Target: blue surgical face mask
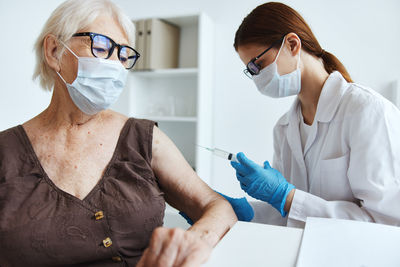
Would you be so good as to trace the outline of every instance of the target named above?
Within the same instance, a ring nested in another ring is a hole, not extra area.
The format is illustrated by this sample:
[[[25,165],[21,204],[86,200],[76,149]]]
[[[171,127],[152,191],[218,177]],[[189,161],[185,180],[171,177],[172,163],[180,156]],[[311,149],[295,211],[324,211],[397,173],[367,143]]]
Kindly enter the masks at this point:
[[[285,37],[279,50],[274,62],[262,69],[258,75],[253,76],[253,80],[257,87],[259,91],[263,94],[274,98],[278,98],[296,95],[300,92],[301,88],[301,71],[299,67],[300,59],[300,51],[296,70],[290,73],[283,75],[279,75],[276,62],[279,55],[281,51],[286,38]]]
[[[61,75],[57,72],[59,76],[65,83],[71,98],[75,105],[83,112],[89,115],[93,115],[108,108],[117,101],[124,88],[128,72],[119,61],[88,57],[79,57],[69,48],[64,43],[64,45],[78,60],[78,70],[76,78],[72,84],[68,84]]]

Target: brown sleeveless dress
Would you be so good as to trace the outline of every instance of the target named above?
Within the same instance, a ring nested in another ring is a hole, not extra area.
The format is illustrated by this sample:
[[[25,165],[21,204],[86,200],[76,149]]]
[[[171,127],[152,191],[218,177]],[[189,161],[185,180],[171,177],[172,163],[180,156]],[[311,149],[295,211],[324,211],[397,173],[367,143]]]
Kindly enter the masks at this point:
[[[86,197],[82,200],[58,188],[49,178],[42,167],[22,126],[16,126],[0,133],[0,267],[19,266],[135,266],[148,244],[153,230],[163,224],[165,205],[164,194],[160,189],[150,164],[152,156],[152,141],[154,122],[130,118],[121,131],[115,151],[101,179]]]

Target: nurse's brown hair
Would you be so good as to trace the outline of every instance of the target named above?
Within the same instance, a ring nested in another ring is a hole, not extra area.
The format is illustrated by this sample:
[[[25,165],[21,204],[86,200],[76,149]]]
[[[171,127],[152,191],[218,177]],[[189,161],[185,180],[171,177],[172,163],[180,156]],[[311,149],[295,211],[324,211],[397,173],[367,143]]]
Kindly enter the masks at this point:
[[[241,45],[256,44],[268,46],[276,42],[276,49],[282,44],[278,40],[283,38],[287,33],[296,33],[301,40],[302,48],[308,53],[322,59],[325,70],[330,74],[337,69],[348,82],[352,82],[350,75],[342,63],[332,54],[322,49],[319,43],[312,32],[310,28],[300,14],[290,7],[284,4],[276,2],[268,2],[257,7],[248,15],[244,18],[235,35],[234,46],[236,52]]]

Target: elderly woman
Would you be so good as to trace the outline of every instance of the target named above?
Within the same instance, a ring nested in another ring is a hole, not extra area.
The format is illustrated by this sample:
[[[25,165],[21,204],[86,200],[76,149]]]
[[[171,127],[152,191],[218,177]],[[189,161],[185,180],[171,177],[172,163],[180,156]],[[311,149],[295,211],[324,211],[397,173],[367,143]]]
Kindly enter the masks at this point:
[[[131,21],[112,3],[106,0],[68,0],[58,7],[48,20],[36,43],[37,66],[34,76],[39,78],[43,87],[53,91],[51,103],[42,113],[25,123],[0,133],[0,266],[136,266],[198,266],[207,260],[212,248],[237,220],[230,204],[209,188],[195,173],[169,138],[150,121],[129,118],[107,109],[119,96],[124,86],[128,70],[133,67],[140,55],[131,47],[134,31]],[[165,200],[173,206],[189,215],[197,222],[188,230],[162,228],[165,205]]]

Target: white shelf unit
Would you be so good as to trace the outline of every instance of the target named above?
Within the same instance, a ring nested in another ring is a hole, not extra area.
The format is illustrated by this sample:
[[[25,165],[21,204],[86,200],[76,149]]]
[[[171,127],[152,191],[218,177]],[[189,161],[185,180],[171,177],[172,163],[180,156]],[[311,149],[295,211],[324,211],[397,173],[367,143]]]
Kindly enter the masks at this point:
[[[189,15],[168,17],[159,17],[161,19],[178,26],[180,30],[179,53],[178,68],[170,69],[146,70],[147,71],[132,70],[129,75],[126,89],[114,109],[132,117],[149,119],[158,122],[159,128],[169,136],[181,151],[185,158],[197,173],[209,185],[211,181],[212,165],[211,154],[195,145],[212,146],[212,121],[213,69],[213,25],[209,17],[204,14]]]

